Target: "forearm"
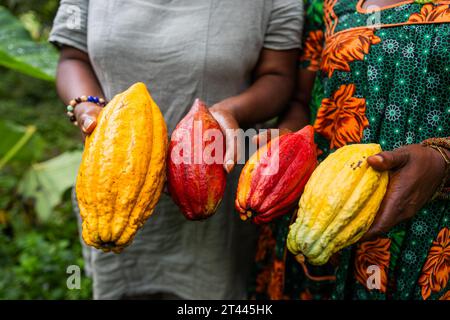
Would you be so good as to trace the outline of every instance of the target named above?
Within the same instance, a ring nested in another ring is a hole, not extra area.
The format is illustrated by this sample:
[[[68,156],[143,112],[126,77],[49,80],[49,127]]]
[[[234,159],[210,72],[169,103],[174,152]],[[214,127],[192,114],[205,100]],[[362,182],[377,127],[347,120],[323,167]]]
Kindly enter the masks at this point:
[[[290,104],[288,108],[283,112],[278,121],[278,129],[287,129],[291,131],[297,131],[301,129],[310,123],[310,117],[308,108],[297,101],[293,100]]]
[[[64,47],[61,52],[60,59],[58,65],[56,82],[58,94],[64,103],[68,104],[71,99],[85,95],[103,97],[103,92],[86,54],[76,49]]]
[[[293,50],[279,51],[264,49],[261,53],[259,61],[254,71],[254,82],[250,87],[240,94],[229,98],[222,101],[213,106],[213,110],[222,110],[231,114],[241,127],[250,126],[270,119],[280,114],[291,100],[296,78],[296,59],[298,54],[298,50]]]
[[[264,75],[255,81],[251,87],[241,94],[224,100],[220,103],[222,107],[227,108],[234,115],[240,126],[247,126],[266,121],[280,114],[288,103],[291,97],[294,86],[294,79],[284,75]]]
[[[309,105],[311,98],[311,93],[313,89],[316,73],[303,69],[298,69],[298,76],[297,85],[294,96],[289,106],[280,117],[278,123],[278,127],[281,129],[288,129],[292,131],[296,131],[311,123],[310,122],[310,112]]]

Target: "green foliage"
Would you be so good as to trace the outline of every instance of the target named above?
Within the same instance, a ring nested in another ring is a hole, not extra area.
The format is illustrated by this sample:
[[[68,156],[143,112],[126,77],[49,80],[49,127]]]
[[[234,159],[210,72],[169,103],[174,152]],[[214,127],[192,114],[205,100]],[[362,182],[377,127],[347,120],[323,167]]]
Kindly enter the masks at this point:
[[[32,125],[25,128],[4,120],[0,120],[0,135],[2,138],[0,141],[0,171],[10,160],[20,161],[29,163],[30,161],[37,160],[42,155],[43,147],[43,141],[36,133],[36,127]]]
[[[39,24],[38,30],[34,30],[38,34],[40,38],[45,38],[47,35],[50,28],[57,9],[58,8],[59,0],[41,0],[37,1],[29,0],[0,0],[0,5],[6,7],[14,16],[22,18],[26,15],[33,15],[35,19]]]
[[[0,5],[8,8],[16,18],[0,7],[0,92],[0,159],[8,158],[0,172],[0,271],[0,299],[88,299],[92,297],[91,280],[82,274],[80,290],[68,290],[66,283],[68,275],[66,271],[68,266],[77,265],[83,268],[83,263],[76,220],[72,210],[69,187],[73,182],[82,145],[78,129],[70,124],[64,115],[64,107],[57,98],[53,82],[42,81],[37,79],[53,80],[57,54],[45,41],[58,4],[57,0],[34,1],[24,0],[0,0]]]
[[[76,234],[76,225],[72,223],[65,225],[70,220],[75,220],[73,216],[60,217],[57,221],[42,225],[33,225],[32,220],[26,223],[13,220],[14,226],[0,226],[0,267],[2,271],[2,277],[0,277],[0,298],[5,299],[87,299],[91,297],[91,280],[85,276],[81,276],[81,288],[77,290],[68,290],[66,283],[67,276],[66,271],[69,265],[78,265],[82,269],[84,264],[77,237],[68,238],[68,233]],[[71,215],[70,207],[66,208],[59,208],[60,214]],[[14,212],[20,215],[22,213]]]
[[[48,142],[43,153],[44,160],[51,158],[66,150],[80,150],[82,147],[79,130],[66,119],[65,112],[65,107],[57,97],[54,84],[47,82],[31,78],[25,75],[0,67],[0,74],[2,74],[2,79],[0,83],[0,118],[5,119],[12,120],[16,123],[25,126],[32,125],[36,126],[38,135],[44,138]]]
[[[45,162],[32,165],[19,184],[18,191],[23,197],[34,199],[36,212],[40,221],[45,222],[49,221],[52,217],[53,208],[59,203],[64,192],[72,186],[76,178],[76,173],[81,160],[81,151],[76,151],[72,152],[67,152],[60,155]]]
[[[20,20],[16,18],[4,7],[0,7],[0,64],[4,66],[43,80],[54,81],[55,77],[57,60],[57,50],[47,43],[37,43],[33,41],[29,33],[24,27]]]
[[[312,28],[321,28],[323,23],[323,1],[314,1],[304,0],[305,6],[305,13],[308,18],[307,24],[311,24],[307,27]]]

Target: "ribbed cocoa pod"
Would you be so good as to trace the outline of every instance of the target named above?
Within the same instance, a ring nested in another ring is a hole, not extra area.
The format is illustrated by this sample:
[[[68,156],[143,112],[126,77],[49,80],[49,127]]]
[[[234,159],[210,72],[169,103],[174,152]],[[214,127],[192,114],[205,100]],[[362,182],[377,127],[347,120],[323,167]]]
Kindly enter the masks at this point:
[[[317,164],[316,146],[314,142],[314,132],[312,126],[307,126],[301,130],[294,133],[289,133],[273,139],[268,144],[261,148],[251,157],[242,170],[239,181],[235,204],[242,220],[252,219],[255,224],[267,223],[293,209],[297,204],[305,185]]]
[[[168,189],[172,198],[187,219],[192,220],[198,220],[205,219],[214,214],[224,194],[226,182],[226,173],[222,166],[223,154],[225,150],[225,143],[219,123],[213,117],[204,103],[197,99],[188,114],[180,121],[172,135],[169,147],[169,156],[167,169]],[[211,134],[215,136],[217,140],[211,141],[206,137]],[[215,148],[215,153],[211,152]]]
[[[167,129],[162,115],[158,107],[151,97],[143,83],[136,83],[124,92],[115,96],[102,111],[98,118],[98,123],[93,133],[86,138],[85,146],[76,184],[76,192],[82,220],[82,237],[87,244],[104,251],[113,251],[117,253],[131,243],[137,231],[145,222],[152,213],[157,202],[161,195],[165,180],[165,163],[167,148]]]
[[[328,156],[317,168],[312,175],[306,186],[300,201],[296,221],[290,227],[287,240],[287,248],[295,255],[300,255],[307,258],[308,262],[315,265],[324,265],[334,253],[358,241],[369,229],[377,213],[385,194],[389,180],[388,172],[380,172],[373,169],[367,162],[367,158],[382,152],[381,146],[377,144],[353,144],[342,147]]]

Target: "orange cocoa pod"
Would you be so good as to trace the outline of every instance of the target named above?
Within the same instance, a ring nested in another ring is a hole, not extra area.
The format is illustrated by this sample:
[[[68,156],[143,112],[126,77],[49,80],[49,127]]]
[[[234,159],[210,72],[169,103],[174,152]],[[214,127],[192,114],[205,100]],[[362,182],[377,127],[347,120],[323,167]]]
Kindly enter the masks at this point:
[[[314,130],[310,125],[294,133],[289,133],[272,139],[269,143],[258,150],[247,162],[240,175],[236,197],[235,206],[242,220],[251,219],[255,224],[267,223],[280,216],[294,209],[297,204],[305,185],[317,164],[317,157],[316,146],[314,142]]]
[[[101,112],[97,120],[97,126],[91,135],[86,138],[85,147],[76,182],[76,193],[82,221],[82,236],[86,244],[107,252],[112,251],[119,254],[126,246],[131,244],[136,234],[151,215],[163,191],[165,180],[165,170],[167,153],[167,129],[162,113],[143,83],[136,83],[125,91],[115,96]]]
[[[224,194],[226,182],[226,173],[223,167],[223,155],[225,151],[225,140],[219,124],[212,115],[204,103],[197,98],[189,112],[179,123],[172,134],[169,146],[167,170],[168,191],[174,201],[188,220],[201,220],[212,216],[216,211]]]

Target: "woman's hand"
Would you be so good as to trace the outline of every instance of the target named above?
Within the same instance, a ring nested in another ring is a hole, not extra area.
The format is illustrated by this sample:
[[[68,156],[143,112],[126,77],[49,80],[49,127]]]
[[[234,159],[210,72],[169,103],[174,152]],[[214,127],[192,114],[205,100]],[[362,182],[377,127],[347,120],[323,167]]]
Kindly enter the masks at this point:
[[[241,156],[240,153],[241,148],[240,141],[237,137],[238,131],[236,131],[240,128],[235,116],[231,110],[223,103],[218,103],[210,108],[210,111],[219,124],[225,137],[226,147],[223,166],[227,173],[230,173],[234,168]]]
[[[74,112],[78,125],[82,131],[83,137],[84,139],[88,135],[92,133],[95,128],[97,124],[97,118],[102,108],[95,104],[88,102],[84,102],[86,103],[81,103],[76,106]]]
[[[417,144],[402,147],[391,151],[383,152],[377,155],[369,157],[367,161],[376,171],[389,171],[390,175],[390,179],[387,191],[383,200],[379,211],[370,229],[363,238],[364,241],[380,234],[388,231],[393,227],[401,222],[412,218],[431,198],[441,183],[445,173],[445,162],[441,155],[437,150]]]

